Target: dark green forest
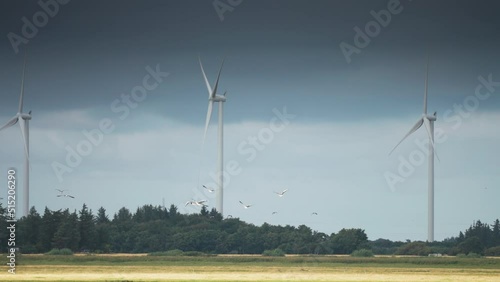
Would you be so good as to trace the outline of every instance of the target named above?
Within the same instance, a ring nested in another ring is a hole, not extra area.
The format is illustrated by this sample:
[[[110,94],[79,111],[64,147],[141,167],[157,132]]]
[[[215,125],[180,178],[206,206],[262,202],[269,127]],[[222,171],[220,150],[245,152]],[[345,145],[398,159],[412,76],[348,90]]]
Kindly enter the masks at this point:
[[[149,253],[175,250],[203,252],[209,254],[261,254],[265,251],[278,249],[288,254],[350,254],[354,251],[364,249],[371,250],[374,254],[417,255],[425,256],[438,253],[445,255],[474,254],[486,256],[500,256],[500,223],[498,219],[491,224],[475,221],[468,229],[454,237],[438,242],[429,243],[416,241],[412,242],[391,241],[386,239],[369,240],[364,229],[342,229],[337,233],[327,234],[315,231],[305,225],[293,226],[276,226],[265,223],[260,226],[247,223],[237,218],[224,218],[214,208],[210,211],[203,207],[198,214],[181,214],[173,204],[168,208],[160,206],[145,205],[139,208],[133,213],[124,206],[110,218],[102,206],[95,214],[84,204],[80,211],[59,210],[53,211],[46,208],[40,215],[33,206],[28,216],[23,217],[16,222],[16,245],[22,253],[46,253],[53,249],[69,248],[74,252],[105,253]],[[6,252],[8,244],[7,219],[6,209],[0,205],[0,252]]]

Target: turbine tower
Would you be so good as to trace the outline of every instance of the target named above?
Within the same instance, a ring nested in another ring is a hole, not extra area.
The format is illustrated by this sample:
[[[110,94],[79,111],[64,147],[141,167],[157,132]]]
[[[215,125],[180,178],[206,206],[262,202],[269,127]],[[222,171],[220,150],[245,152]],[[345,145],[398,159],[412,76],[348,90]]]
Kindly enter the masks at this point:
[[[23,67],[19,105],[18,111],[16,115],[12,118],[4,125],[0,129],[0,131],[4,129],[12,126],[19,123],[23,139],[25,154],[24,170],[23,191],[24,196],[23,209],[23,215],[27,216],[29,212],[29,148],[29,121],[31,118],[31,111],[27,114],[22,112],[23,108],[24,81],[25,74],[26,58],[26,54],[25,52]]]
[[[411,129],[403,138],[392,150],[389,155],[410,135],[419,129],[423,125],[425,126],[429,139],[428,169],[428,231],[427,242],[434,242],[434,155],[439,159],[438,155],[435,151],[434,136],[434,122],[437,120],[435,111],[431,116],[427,112],[427,101],[428,79],[428,59],[427,57],[426,74],[425,83],[424,102],[423,115]]]
[[[202,65],[201,58],[199,58],[200,67],[206,84],[209,96],[208,97],[208,107],[205,126],[202,144],[202,148],[204,146],[207,132],[211,117],[214,103],[217,102],[219,106],[218,113],[218,175],[218,188],[216,192],[216,197],[217,211],[223,216],[223,104],[226,100],[226,91],[221,95],[217,93],[220,75],[224,62],[224,58],[222,61],[217,78],[215,84],[214,88],[212,89],[206,75]]]

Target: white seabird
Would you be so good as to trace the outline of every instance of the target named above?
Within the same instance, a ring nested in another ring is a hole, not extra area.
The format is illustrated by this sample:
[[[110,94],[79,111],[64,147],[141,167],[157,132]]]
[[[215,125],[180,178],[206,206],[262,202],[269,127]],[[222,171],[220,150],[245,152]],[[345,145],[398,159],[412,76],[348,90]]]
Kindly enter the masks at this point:
[[[212,193],[216,190],[215,189],[206,187],[205,185],[202,185],[204,189],[205,188],[207,191],[208,189],[208,192]]]
[[[245,204],[241,201],[238,202],[242,205],[243,205],[244,208],[247,209],[251,207],[253,205],[247,205]]]
[[[276,194],[280,197],[281,197],[286,193],[288,189],[286,189],[280,192],[273,192]]]

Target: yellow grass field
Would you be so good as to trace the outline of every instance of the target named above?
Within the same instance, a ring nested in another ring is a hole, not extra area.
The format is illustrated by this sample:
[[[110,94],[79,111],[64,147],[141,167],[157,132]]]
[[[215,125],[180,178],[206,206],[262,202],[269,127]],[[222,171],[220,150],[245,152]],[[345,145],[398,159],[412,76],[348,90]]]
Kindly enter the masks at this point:
[[[9,274],[6,266],[0,274],[0,281],[382,281],[500,281],[500,268],[494,268],[426,267],[403,267],[351,265],[335,265],[326,267],[321,264],[310,263],[293,265],[289,264],[283,266],[265,262],[256,264],[252,263],[219,263],[209,262],[212,258],[205,258],[206,264],[198,260],[191,265],[172,265],[172,260],[164,265],[158,265],[158,262],[153,262],[151,266],[146,264],[136,265],[85,265],[65,264],[51,264],[19,265],[16,269],[16,274]]]

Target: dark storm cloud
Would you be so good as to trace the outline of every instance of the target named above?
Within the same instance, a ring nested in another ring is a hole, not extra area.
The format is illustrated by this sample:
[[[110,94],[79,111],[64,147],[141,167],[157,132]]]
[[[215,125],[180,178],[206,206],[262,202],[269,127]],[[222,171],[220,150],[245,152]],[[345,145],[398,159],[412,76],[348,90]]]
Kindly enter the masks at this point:
[[[237,110],[243,118],[268,111],[268,107],[278,104],[303,105],[304,116],[323,118],[329,115],[332,105],[359,103],[360,98],[367,103],[358,105],[360,111],[369,114],[378,99],[372,98],[378,95],[390,95],[391,90],[379,85],[393,85],[401,90],[395,95],[401,97],[407,88],[421,87],[421,81],[413,77],[422,74],[425,53],[429,50],[434,77],[458,81],[458,89],[473,88],[477,74],[498,72],[497,60],[500,47],[500,23],[495,13],[499,4],[495,1],[400,1],[401,13],[392,16],[390,23],[358,54],[351,55],[352,62],[348,64],[339,46],[341,42],[352,44],[355,34],[354,27],[364,28],[367,23],[374,20],[370,12],[387,9],[389,1],[246,1],[225,14],[221,22],[211,1],[73,1],[60,6],[59,10],[26,46],[29,50],[26,90],[31,99],[26,104],[37,111],[99,107],[108,111],[111,102],[137,85],[145,74],[144,67],[158,64],[173,75],[152,94],[148,106],[154,111],[181,117],[191,108],[195,111],[205,111],[205,104],[196,100],[205,92],[196,57],[201,54],[211,81],[223,55],[228,57],[222,84],[234,95],[230,98],[248,106]],[[15,54],[7,36],[10,31],[21,35],[22,17],[30,19],[42,7],[35,1],[2,1],[0,54],[4,69],[0,70],[3,99],[2,109],[17,102],[22,56]],[[369,68],[385,66],[402,77],[375,83],[345,79]],[[433,97],[444,104],[455,91]],[[414,85],[402,85],[402,79],[415,79]],[[255,97],[266,98],[266,104],[257,103]],[[314,106],[315,112],[306,110]],[[318,96],[326,102],[318,102]],[[231,107],[227,111],[231,118]]]

